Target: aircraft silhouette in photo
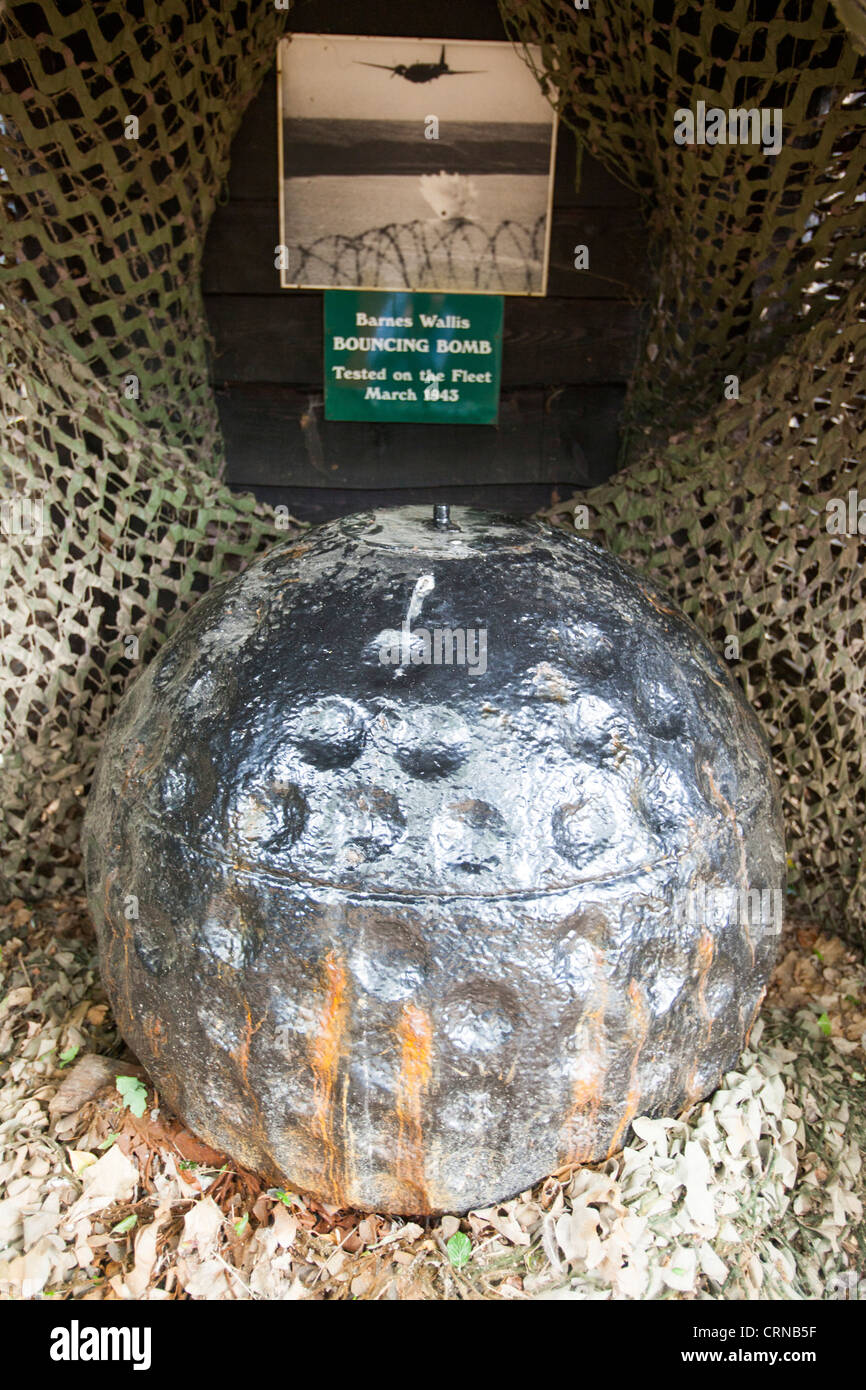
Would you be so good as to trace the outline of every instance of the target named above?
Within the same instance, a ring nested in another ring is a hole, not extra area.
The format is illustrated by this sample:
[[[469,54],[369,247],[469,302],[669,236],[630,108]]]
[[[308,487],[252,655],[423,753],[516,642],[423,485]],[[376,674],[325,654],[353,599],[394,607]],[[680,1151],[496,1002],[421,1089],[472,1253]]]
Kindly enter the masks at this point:
[[[476,75],[486,70],[452,70],[446,61],[445,54],[445,46],[443,44],[439,61],[435,63],[416,62],[411,65],[400,64],[392,66],[362,62],[358,64],[389,71],[392,77],[396,75],[410,82],[418,84],[427,83],[446,75]]]

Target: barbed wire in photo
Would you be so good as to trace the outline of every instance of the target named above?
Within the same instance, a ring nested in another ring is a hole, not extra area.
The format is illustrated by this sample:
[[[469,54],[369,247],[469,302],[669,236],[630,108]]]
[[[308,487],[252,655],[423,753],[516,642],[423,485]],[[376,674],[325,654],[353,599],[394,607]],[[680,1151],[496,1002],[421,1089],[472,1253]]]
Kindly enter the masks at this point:
[[[440,224],[419,219],[372,228],[351,237],[341,233],[319,238],[308,245],[289,245],[293,284],[421,289],[480,290],[495,292],[542,292],[544,244],[547,217],[541,214],[530,227],[512,219],[502,219],[492,232],[468,219],[459,218]]]

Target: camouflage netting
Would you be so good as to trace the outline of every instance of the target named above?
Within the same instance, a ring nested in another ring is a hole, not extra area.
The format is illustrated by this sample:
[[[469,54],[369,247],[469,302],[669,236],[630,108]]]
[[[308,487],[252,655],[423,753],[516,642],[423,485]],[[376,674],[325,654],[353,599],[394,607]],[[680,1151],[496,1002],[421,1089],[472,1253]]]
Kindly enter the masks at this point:
[[[866,884],[861,854],[866,806],[864,765],[864,539],[827,532],[826,502],[855,490],[866,500],[866,470],[858,455],[864,429],[866,193],[863,189],[866,65],[843,24],[864,29],[860,6],[771,0],[621,0],[577,11],[571,0],[500,0],[503,17],[516,40],[540,43],[561,110],[589,151],[644,195],[654,287],[629,402],[628,469],[589,496],[591,534],[659,575],[718,645],[739,638],[736,672],[763,717],[783,781],[794,889],[803,904],[837,929],[864,936]],[[275,534],[273,518],[218,485],[222,447],[207,372],[207,337],[199,285],[203,237],[227,172],[231,139],[292,18],[268,1],[228,6],[56,0],[50,5],[11,2],[0,17],[0,154],[3,206],[3,500],[43,498],[43,538],[17,533],[4,512],[2,633],[5,661],[2,823],[4,870],[0,893],[35,896],[79,885],[79,813],[104,719],[128,679],[198,592],[242,562]],[[716,106],[781,108],[785,144],[776,157],[747,146],[677,145],[673,113],[700,100]],[[739,379],[739,399],[725,400],[725,378]]]
[[[828,532],[828,500],[866,499],[866,280],[866,119],[866,67],[830,5],[747,0],[698,5],[659,1],[594,7],[574,22],[560,3],[514,3],[513,36],[540,44],[563,111],[575,124],[584,147],[645,196],[654,284],[643,350],[630,387],[630,467],[588,497],[591,534],[634,563],[652,569],[722,651],[731,636],[739,642],[733,669],[760,713],[774,750],[785,802],[791,888],[804,907],[862,941],[866,938],[866,866],[862,856],[866,817],[866,537]],[[672,140],[675,112],[700,101],[726,111],[746,107],[781,109],[785,143],[775,157],[745,145],[679,145]],[[731,375],[736,375],[739,399],[725,400]],[[865,29],[863,13],[851,6],[851,23]]]

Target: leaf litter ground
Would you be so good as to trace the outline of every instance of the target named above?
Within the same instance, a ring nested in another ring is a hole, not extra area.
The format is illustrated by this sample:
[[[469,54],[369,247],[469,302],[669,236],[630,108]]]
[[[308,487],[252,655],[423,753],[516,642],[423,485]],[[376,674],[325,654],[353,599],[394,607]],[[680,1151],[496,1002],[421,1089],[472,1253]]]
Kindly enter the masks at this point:
[[[677,1118],[637,1119],[631,1144],[606,1164],[560,1171],[508,1202],[467,1215],[412,1221],[337,1209],[295,1192],[271,1189],[193,1136],[161,1103],[116,1031],[99,978],[94,941],[81,899],[28,906],[17,900],[0,910],[0,1293],[3,1299],[732,1299],[866,1298],[863,1151],[866,1141],[866,964],[856,951],[805,922],[787,924],[770,993],[738,1067],[711,1098]]]

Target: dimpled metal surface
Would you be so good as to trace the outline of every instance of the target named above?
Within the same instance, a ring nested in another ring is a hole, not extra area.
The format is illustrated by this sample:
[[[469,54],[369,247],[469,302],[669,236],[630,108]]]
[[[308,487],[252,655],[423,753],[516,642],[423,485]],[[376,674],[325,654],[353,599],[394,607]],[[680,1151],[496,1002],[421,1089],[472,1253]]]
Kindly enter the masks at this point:
[[[778,939],[735,908],[710,924],[673,911],[676,893],[708,887],[784,890],[784,855],[778,794],[755,714],[698,632],[648,581],[584,539],[455,507],[450,530],[437,530],[425,508],[400,508],[346,518],[279,545],[195,606],[113,716],[90,797],[85,829],[88,887],[106,986],[122,1032],[169,1103],[195,1132],[254,1171],[332,1202],[397,1213],[460,1211],[514,1195],[565,1162],[597,1160],[621,1147],[637,1114],[672,1114],[712,1091],[738,1058],[764,992]],[[486,631],[486,665],[411,663],[424,628]],[[381,662],[380,644],[408,621],[412,636],[397,665]]]

